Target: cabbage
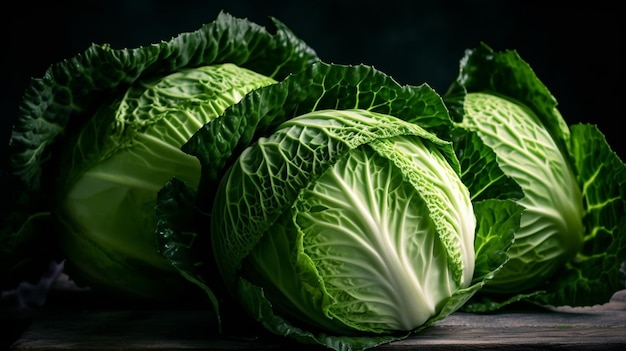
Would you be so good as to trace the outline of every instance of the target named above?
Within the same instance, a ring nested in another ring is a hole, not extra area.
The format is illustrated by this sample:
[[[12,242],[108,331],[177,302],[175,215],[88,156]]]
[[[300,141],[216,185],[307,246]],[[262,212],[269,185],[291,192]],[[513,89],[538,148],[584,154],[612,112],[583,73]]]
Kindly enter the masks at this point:
[[[474,202],[485,196],[512,198],[524,209],[514,242],[507,253],[509,260],[485,285],[473,302],[463,308],[470,311],[494,310],[514,301],[523,300],[543,305],[588,306],[607,302],[615,292],[625,288],[626,250],[624,221],[626,210],[626,166],[612,150],[596,126],[584,124],[568,125],[557,109],[557,102],[524,60],[514,51],[495,52],[485,44],[468,52],[462,61],[458,78],[444,97],[455,122],[455,129],[452,133],[456,152],[462,166],[463,180],[470,190]]]
[[[423,134],[417,127],[386,116],[359,110],[322,110],[300,115],[280,125],[270,137],[261,139],[243,152],[221,181],[213,208],[211,226],[214,252],[222,275],[230,286],[240,278],[265,289],[265,295],[277,311],[295,321],[349,335],[359,331],[377,333],[414,330],[438,314],[441,306],[458,290],[469,286],[474,272],[474,215],[468,192],[455,171],[431,140],[422,141]]]
[[[112,102],[101,106],[79,131],[69,138],[60,156],[60,164],[68,165],[58,170],[54,204],[55,220],[59,222],[58,239],[67,261],[65,266],[74,280],[97,290],[156,298],[162,294],[177,297],[183,280],[159,252],[155,236],[156,220],[154,208],[159,190],[174,176],[196,188],[200,178],[200,165],[197,159],[181,151],[180,147],[205,123],[219,116],[226,107],[238,101],[247,91],[276,82],[270,78],[232,64],[219,64],[179,70],[166,76],[138,81]]]
[[[79,55],[51,66],[42,78],[33,79],[25,92],[18,116],[12,131],[4,185],[20,196],[13,198],[2,218],[0,255],[3,283],[12,286],[23,280],[34,279],[51,259],[64,260],[66,272],[76,283],[113,296],[156,299],[179,298],[190,286],[161,254],[155,237],[156,221],[155,206],[158,192],[172,176],[195,187],[199,184],[201,168],[197,159],[181,151],[180,147],[205,123],[215,118],[249,91],[275,82],[318,60],[315,52],[280,22],[273,20],[275,34],[256,24],[221,12],[216,20],[193,32],[180,34],[170,40],[139,48],[114,50],[107,45],[93,45]]]
[[[490,199],[472,203],[467,187],[461,182],[458,162],[451,143],[436,136],[448,129],[451,120],[440,96],[427,86],[402,86],[372,67],[332,65],[318,62],[278,83],[251,91],[238,103],[226,109],[223,115],[202,127],[181,149],[199,158],[203,172],[197,191],[174,178],[160,191],[157,205],[159,238],[165,255],[193,283],[219,297],[221,316],[236,315],[232,308],[240,308],[271,332],[306,343],[320,344],[336,350],[363,349],[409,336],[458,310],[506,261],[505,254],[488,261],[475,258],[475,239],[478,232],[504,233],[497,236],[481,234],[481,245],[493,253],[506,252],[519,225],[520,207],[510,200]],[[491,215],[497,211],[508,215],[500,220]],[[207,259],[207,248],[211,248],[212,260]],[[242,324],[241,317],[231,323]]]
[[[526,208],[521,218],[520,228],[515,235],[515,242],[508,252],[510,259],[497,276],[486,284],[482,291],[514,293],[534,288],[545,282],[561,267],[576,256],[583,243],[583,209],[582,194],[572,169],[552,137],[531,112],[523,109],[520,104],[495,95],[483,93],[468,93],[465,98],[463,127],[479,135],[483,143],[495,153],[500,167],[504,173],[519,184],[525,194],[517,202]]]

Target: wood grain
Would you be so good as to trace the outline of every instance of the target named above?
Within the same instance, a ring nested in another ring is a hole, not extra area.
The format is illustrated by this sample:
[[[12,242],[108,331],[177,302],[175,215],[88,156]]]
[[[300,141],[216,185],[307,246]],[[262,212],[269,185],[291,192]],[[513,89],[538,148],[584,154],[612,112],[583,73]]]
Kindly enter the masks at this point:
[[[210,316],[204,310],[184,309],[128,309],[114,310],[91,305],[85,308],[79,304],[71,307],[41,309],[34,317],[30,325],[12,347],[12,351],[41,350],[81,350],[90,351],[103,350],[278,350],[325,350],[319,347],[299,345],[282,338],[270,335],[252,338],[244,335],[228,337],[218,334]],[[511,311],[489,314],[455,313],[431,327],[408,339],[380,346],[372,350],[608,350],[626,350],[626,289],[615,294],[609,303],[592,307],[578,308],[565,307],[548,310]]]

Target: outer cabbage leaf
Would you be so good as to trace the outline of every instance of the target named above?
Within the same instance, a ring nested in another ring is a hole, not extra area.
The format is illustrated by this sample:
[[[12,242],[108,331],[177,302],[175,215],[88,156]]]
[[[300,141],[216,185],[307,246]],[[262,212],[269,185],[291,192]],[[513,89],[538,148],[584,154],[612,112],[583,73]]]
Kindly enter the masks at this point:
[[[471,195],[473,201],[480,201],[486,199],[519,199],[523,197],[523,193],[520,186],[509,176],[502,171],[496,161],[496,155],[491,149],[486,148],[481,138],[473,133],[466,133],[455,129],[452,140],[460,151],[461,172],[461,176],[464,183],[470,189]],[[480,174],[480,177],[476,177],[475,174]]]
[[[267,329],[278,335],[289,337],[298,342],[304,344],[313,344],[322,345],[328,348],[338,351],[355,351],[364,350],[409,337],[410,333],[404,333],[396,335],[338,336],[325,333],[315,333],[302,328],[291,323],[283,317],[276,314],[271,303],[265,298],[264,290],[242,278],[237,289],[240,302],[245,309],[249,311],[256,311],[257,315],[257,320]]]
[[[474,202],[474,208],[477,219],[477,233],[475,243],[475,254],[476,260],[475,264],[474,281],[482,286],[495,276],[509,260],[508,252],[515,239],[515,232],[519,229],[520,219],[524,208],[511,199],[504,199],[493,198]],[[509,301],[494,301],[481,295],[474,294],[460,309],[466,312],[487,312],[494,311],[506,305],[521,299],[520,295]]]
[[[460,73],[444,96],[447,105],[450,110],[451,116],[456,122],[461,122],[463,118],[463,104],[465,95],[469,92],[476,92],[485,91],[508,97],[516,100],[531,110],[547,128],[563,152],[566,153],[569,128],[557,109],[557,102],[548,89],[537,77],[529,64],[522,59],[516,51],[512,50],[495,52],[485,44],[473,49],[468,49],[461,61]]]
[[[173,178],[159,191],[155,207],[156,217],[156,235],[160,252],[177,271],[186,279],[202,289],[208,298],[217,321],[220,332],[222,325],[221,321],[222,317],[219,313],[220,305],[215,289],[219,286],[215,281],[207,282],[204,277],[216,276],[208,263],[212,260],[202,260],[204,247],[201,243],[196,229],[200,220],[194,205],[196,190],[177,178]]]
[[[492,278],[497,272],[508,260],[508,250],[515,240],[514,234],[519,228],[520,216],[524,208],[512,200],[489,199],[486,200],[474,202],[474,209],[477,219],[477,236],[474,244],[474,248],[476,260],[475,264],[474,279],[475,282],[483,282]]]

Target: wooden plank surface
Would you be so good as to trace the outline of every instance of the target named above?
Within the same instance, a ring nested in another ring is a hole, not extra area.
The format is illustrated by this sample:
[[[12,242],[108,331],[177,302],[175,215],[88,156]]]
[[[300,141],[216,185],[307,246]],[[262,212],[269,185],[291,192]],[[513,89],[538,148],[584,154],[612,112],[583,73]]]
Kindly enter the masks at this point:
[[[244,336],[226,337],[218,334],[207,310],[183,309],[122,309],[100,308],[97,304],[81,305],[80,301],[72,303],[73,298],[69,298],[60,306],[44,308],[37,313],[29,326],[12,346],[12,351],[41,350],[138,350],[323,350],[323,348],[299,345],[282,338],[268,335],[254,338]],[[431,327],[408,339],[380,346],[372,350],[547,350],[626,350],[626,290],[616,293],[609,303],[593,307],[577,308],[561,308],[552,311],[531,308],[526,311],[516,310],[490,314],[455,313]]]

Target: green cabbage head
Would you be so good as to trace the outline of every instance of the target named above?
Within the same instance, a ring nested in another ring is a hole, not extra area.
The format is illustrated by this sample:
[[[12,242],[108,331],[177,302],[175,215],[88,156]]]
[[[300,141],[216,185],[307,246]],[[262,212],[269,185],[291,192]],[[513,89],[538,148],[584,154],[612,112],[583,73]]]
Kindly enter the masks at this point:
[[[493,280],[487,282],[483,290],[489,292],[513,293],[525,291],[543,284],[578,253],[582,246],[584,229],[582,221],[583,216],[582,195],[574,173],[567,160],[567,155],[563,154],[548,131],[531,111],[519,103],[496,95],[483,93],[470,93],[465,96],[463,126],[479,135],[483,143],[495,153],[500,167],[504,173],[518,183],[525,195],[517,202],[526,209],[521,217],[520,228],[515,234],[515,241],[508,252],[510,259]]]
[[[237,102],[249,91],[271,84],[318,61],[315,52],[279,21],[272,19],[272,31],[245,19],[239,19],[222,12],[215,20],[192,32],[178,34],[170,40],[136,48],[113,49],[108,45],[93,45],[74,57],[51,65],[42,78],[32,79],[26,90],[11,135],[9,153],[2,183],[14,196],[6,196],[6,209],[0,218],[0,269],[4,278],[2,284],[11,284],[36,278],[52,259],[64,260],[66,273],[79,285],[115,296],[155,299],[171,298],[179,299],[187,282],[163,256],[155,236],[157,192],[173,177],[195,188],[201,181],[201,164],[197,158],[180,150],[190,137],[206,123],[220,116],[227,107]]]
[[[159,252],[154,234],[156,227],[155,205],[159,189],[173,176],[196,188],[200,178],[200,163],[196,158],[181,151],[180,147],[205,123],[219,116],[225,108],[237,102],[247,91],[276,82],[270,78],[232,64],[221,64],[185,69],[165,76],[139,81],[111,102],[99,108],[95,114],[67,144],[61,162],[66,166],[60,169],[55,202],[56,217],[63,226],[58,230],[60,243],[67,259],[68,273],[81,284],[120,295],[151,297],[174,296],[182,289],[184,281]]]
[[[211,222],[214,251],[222,275],[230,286],[248,282],[261,288],[277,312],[289,319],[308,326],[346,335],[362,333],[385,333],[414,330],[439,314],[447,301],[457,291],[470,285],[474,269],[474,236],[476,224],[468,191],[440,148],[451,146],[437,141],[416,126],[393,117],[362,110],[320,110],[296,117],[280,125],[273,134],[244,150],[221,182],[217,193]]]
[[[470,191],[474,203],[488,197],[514,200],[523,210],[518,228],[514,233],[514,241],[506,253],[508,260],[503,266],[464,309],[470,311],[492,311],[510,303],[522,300],[540,305],[563,306],[589,306],[607,302],[615,292],[624,289],[624,271],[626,254],[624,216],[626,205],[626,165],[610,147],[597,126],[583,123],[568,124],[557,107],[557,101],[528,64],[514,50],[495,51],[484,44],[468,51],[461,61],[459,75],[444,97],[454,123],[451,135],[461,167],[462,179]],[[476,243],[477,260],[490,260],[494,252],[481,245],[483,232],[478,232]],[[496,217],[503,219],[507,214],[495,212]]]

